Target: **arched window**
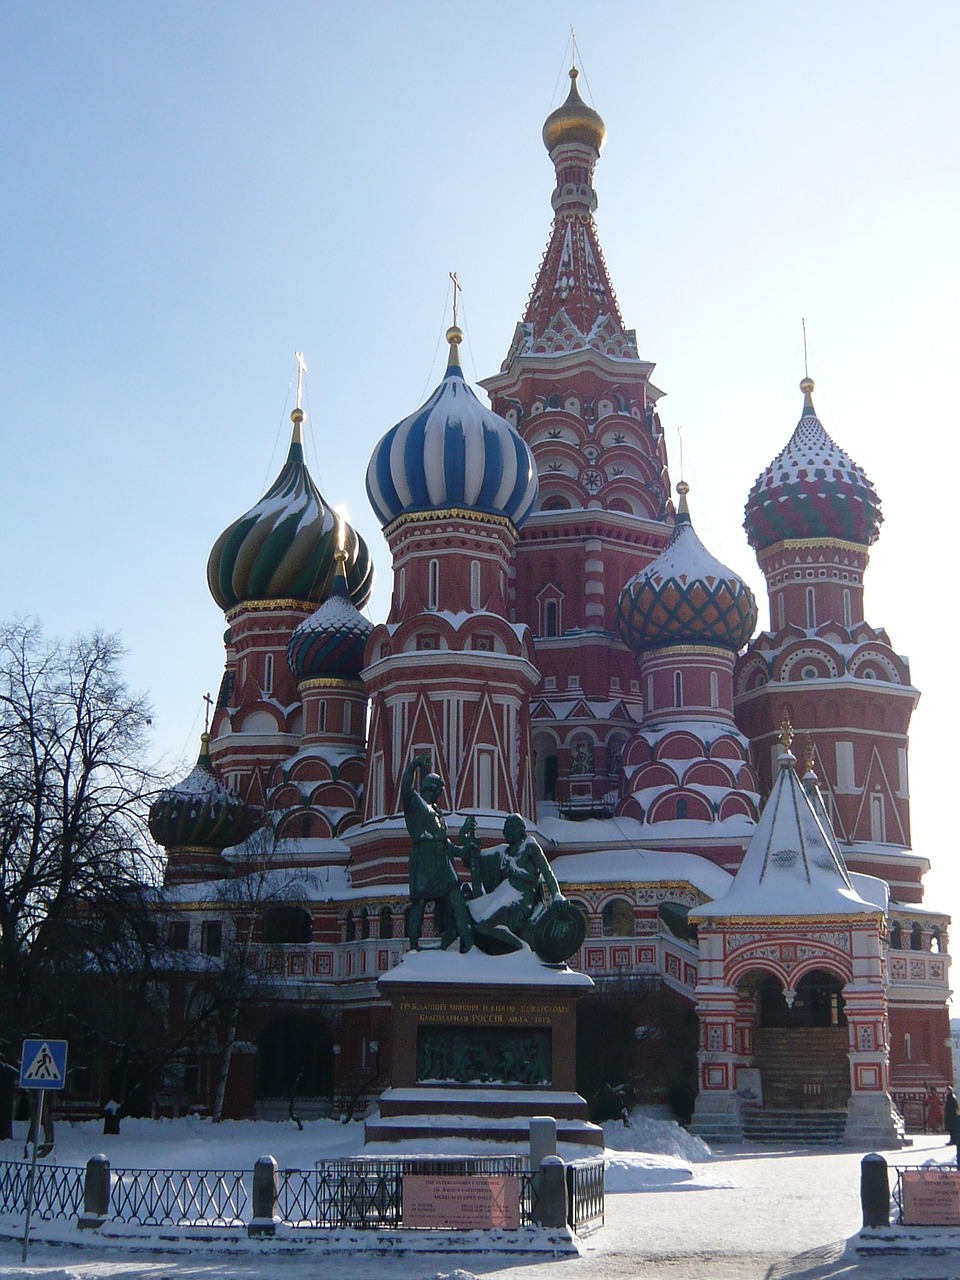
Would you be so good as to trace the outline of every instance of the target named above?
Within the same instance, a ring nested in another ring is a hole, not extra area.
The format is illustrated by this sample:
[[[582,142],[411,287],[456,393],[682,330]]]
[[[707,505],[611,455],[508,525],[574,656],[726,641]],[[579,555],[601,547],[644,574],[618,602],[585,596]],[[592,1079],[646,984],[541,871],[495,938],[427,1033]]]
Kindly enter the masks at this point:
[[[602,931],[604,937],[629,937],[634,935],[635,928],[633,907],[626,899],[616,899],[604,905],[602,912]]]
[[[428,608],[436,611],[439,607],[439,564],[438,560],[434,559],[429,562],[428,569]]]
[[[890,948],[897,950],[902,949],[902,932],[900,922],[894,922],[891,927],[890,932]]]
[[[682,673],[677,670],[674,674],[674,706],[679,708],[683,706],[683,686]]]
[[[558,757],[556,753],[549,753],[544,757],[543,774],[543,794],[540,798],[547,801],[554,801],[556,797],[556,787],[559,770]]]
[[[933,926],[930,932],[930,950],[934,953],[940,953],[942,949],[941,933],[939,927]]]
[[[710,702],[711,708],[719,708],[719,680],[717,672],[713,671],[710,674]]]
[[[327,705],[326,700],[320,700],[317,705],[317,732],[322,733],[326,731],[327,711]]]
[[[559,606],[557,600],[550,600],[545,603],[544,608],[544,635],[548,637],[556,637],[559,632],[558,616],[559,614]]]
[[[777,599],[777,605],[778,625],[781,630],[785,625],[785,604],[783,592],[779,592]]]
[[[310,914],[305,908],[293,905],[278,904],[265,908],[262,919],[262,931],[263,941],[268,944],[307,943],[312,942],[312,922]]]
[[[393,917],[390,907],[385,907],[380,910],[379,914],[378,935],[380,939],[389,939],[393,937]]]
[[[368,910],[364,907],[360,914],[360,936],[361,940],[367,940],[370,936],[370,923]]]
[[[806,587],[806,604],[807,628],[816,628],[816,616],[815,589],[811,587]]]
[[[688,818],[688,801],[684,798],[678,798],[676,805],[676,816],[678,820],[683,820]]]
[[[274,678],[274,655],[267,653],[264,658],[264,668],[263,691],[266,695],[273,692]]]
[[[481,581],[481,567],[479,561],[475,560],[471,562],[470,586],[471,598],[471,608],[475,610],[480,609]]]
[[[886,842],[885,823],[885,811],[884,798],[882,794],[875,793],[870,795],[870,815],[871,839],[878,842]]]
[[[915,922],[911,925],[910,934],[910,949],[916,951],[922,950],[922,931],[919,922]]]
[[[353,911],[349,909],[346,916],[345,935],[345,941],[351,942],[356,940],[356,923]]]
[[[843,611],[844,625],[848,627],[852,626],[852,612],[851,593],[849,589],[845,588],[842,593],[843,605]]]

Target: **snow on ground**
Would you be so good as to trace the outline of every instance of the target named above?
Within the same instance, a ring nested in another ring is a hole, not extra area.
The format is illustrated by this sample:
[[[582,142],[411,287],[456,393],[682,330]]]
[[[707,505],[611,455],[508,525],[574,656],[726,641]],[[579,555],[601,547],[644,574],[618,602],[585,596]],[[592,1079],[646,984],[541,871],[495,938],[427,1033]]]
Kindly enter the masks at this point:
[[[358,1155],[463,1154],[464,1142],[453,1138],[431,1139],[426,1149],[423,1142],[363,1144],[363,1123],[324,1119],[305,1122],[301,1132],[293,1122],[227,1121],[215,1126],[207,1118],[189,1116],[175,1120],[123,1120],[120,1135],[103,1136],[101,1121],[57,1125],[55,1161],[62,1165],[83,1166],[92,1155],[107,1154],[113,1168],[252,1170],[257,1158],[272,1154],[282,1169],[311,1169],[318,1160]],[[708,1146],[673,1123],[635,1112],[627,1126],[618,1120],[603,1126],[607,1155],[607,1188],[612,1191],[634,1191],[674,1184],[678,1189],[720,1185],[703,1166],[712,1158]],[[528,1145],[475,1141],[470,1149],[482,1154],[527,1153]],[[22,1136],[13,1141],[0,1142],[0,1160],[21,1159],[23,1150]],[[561,1143],[560,1154],[568,1161],[597,1153]],[[25,1135],[26,1123],[16,1126]]]
[[[742,1145],[709,1149],[676,1126],[636,1112],[627,1123],[606,1124],[608,1175],[605,1226],[580,1242],[579,1256],[524,1253],[521,1242],[435,1233],[449,1248],[442,1254],[428,1240],[380,1241],[376,1232],[352,1232],[334,1257],[324,1242],[290,1238],[262,1244],[238,1233],[232,1243],[182,1241],[179,1246],[154,1239],[136,1251],[115,1246],[64,1223],[58,1243],[33,1243],[27,1267],[20,1268],[20,1244],[0,1237],[0,1280],[312,1280],[333,1270],[343,1280],[497,1280],[765,1280],[956,1280],[960,1275],[960,1255],[858,1256],[860,1151]],[[302,1133],[292,1124],[237,1122],[216,1126],[190,1117],[177,1121],[124,1121],[120,1136],[105,1139],[98,1124],[59,1127],[57,1157],[61,1164],[81,1163],[88,1155],[106,1149],[114,1166],[246,1168],[268,1151],[285,1167],[309,1167],[316,1159],[359,1152],[363,1125],[321,1121],[306,1124]],[[916,1165],[953,1156],[939,1135],[916,1139],[912,1150],[885,1153],[891,1164]],[[17,1143],[0,1143],[0,1158],[19,1158],[22,1147]],[[677,1189],[692,1192],[678,1200]]]

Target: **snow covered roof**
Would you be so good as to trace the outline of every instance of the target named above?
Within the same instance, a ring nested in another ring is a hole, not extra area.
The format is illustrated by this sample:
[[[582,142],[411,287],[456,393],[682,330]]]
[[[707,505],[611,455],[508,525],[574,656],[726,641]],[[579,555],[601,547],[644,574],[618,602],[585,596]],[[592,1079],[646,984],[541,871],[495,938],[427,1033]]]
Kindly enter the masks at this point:
[[[610,850],[578,855],[568,855],[557,858],[550,864],[562,887],[616,883],[630,883],[641,884],[684,881],[713,900],[729,890],[733,878],[729,873],[706,859],[692,854],[638,850]]]
[[[809,916],[847,914],[876,914],[877,906],[863,898],[854,887],[832,843],[825,832],[794,769],[796,759],[786,746],[779,757],[780,772],[758,821],[756,829],[729,891],[715,902],[693,909],[691,916],[702,918],[717,916]]]

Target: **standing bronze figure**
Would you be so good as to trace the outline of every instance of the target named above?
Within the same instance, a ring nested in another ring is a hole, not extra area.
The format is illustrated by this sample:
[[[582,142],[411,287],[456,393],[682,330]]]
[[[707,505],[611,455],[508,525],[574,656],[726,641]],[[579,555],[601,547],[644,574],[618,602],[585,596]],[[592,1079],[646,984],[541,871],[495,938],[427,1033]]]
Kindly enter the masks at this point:
[[[401,783],[401,795],[406,826],[412,842],[409,860],[409,886],[411,902],[407,935],[412,949],[418,950],[426,904],[431,901],[444,903],[447,909],[446,920],[440,946],[447,947],[459,936],[461,951],[469,950],[474,940],[473,924],[460,885],[460,879],[453,860],[458,855],[470,865],[479,847],[475,839],[476,819],[471,817],[464,822],[460,832],[461,846],[449,838],[443,813],[438,804],[444,785],[439,775],[428,771],[431,763],[430,755],[422,754],[413,759],[405,768]],[[419,791],[415,785],[419,777]]]

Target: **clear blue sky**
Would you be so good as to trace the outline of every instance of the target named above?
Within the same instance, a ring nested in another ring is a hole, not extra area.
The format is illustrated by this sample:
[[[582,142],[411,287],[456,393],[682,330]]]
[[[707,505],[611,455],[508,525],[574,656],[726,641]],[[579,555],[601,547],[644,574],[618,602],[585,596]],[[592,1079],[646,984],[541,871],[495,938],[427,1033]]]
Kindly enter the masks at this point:
[[[372,546],[380,574],[370,616],[385,615],[390,564],[362,488],[365,465],[377,438],[422,401],[441,374],[437,345],[448,321],[448,271],[461,276],[468,378],[495,373],[507,349],[549,234],[552,170],[540,139],[541,122],[566,90],[569,25],[576,24],[586,96],[606,118],[609,139],[597,172],[599,233],[625,318],[656,370],[675,481],[679,476],[679,426],[695,524],[712,552],[746,575],[763,601],[762,582],[740,526],[750,484],[787,440],[800,413],[801,317],[806,317],[816,406],[827,429],[866,469],[882,497],[885,522],[867,580],[867,620],[885,627],[924,695],[914,721],[911,755],[915,848],[933,859],[929,899],[960,910],[955,817],[955,519],[960,193],[957,158],[960,4],[927,0],[542,3],[380,3],[37,0],[4,6],[0,43],[1,231],[4,261],[0,299],[0,402],[3,411],[2,614],[37,614],[52,634],[100,626],[123,633],[131,684],[152,694],[158,749],[193,757],[205,690],[215,691],[221,674],[223,618],[205,590],[205,558],[219,531],[256,501],[283,462],[297,348],[307,355],[308,459],[329,502],[344,505]]]

